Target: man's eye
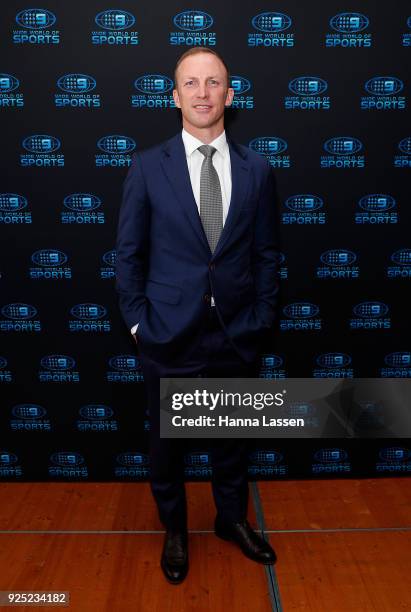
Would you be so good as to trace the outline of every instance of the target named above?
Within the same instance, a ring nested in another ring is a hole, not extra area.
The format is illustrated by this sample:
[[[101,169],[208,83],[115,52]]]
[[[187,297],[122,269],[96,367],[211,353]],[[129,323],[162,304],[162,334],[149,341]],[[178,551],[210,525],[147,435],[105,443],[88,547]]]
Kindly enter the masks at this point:
[[[211,81],[210,79],[210,84],[213,85],[218,85],[218,81],[213,79]]]
[[[184,84],[188,86],[189,86],[193,85],[193,81],[188,81]]]

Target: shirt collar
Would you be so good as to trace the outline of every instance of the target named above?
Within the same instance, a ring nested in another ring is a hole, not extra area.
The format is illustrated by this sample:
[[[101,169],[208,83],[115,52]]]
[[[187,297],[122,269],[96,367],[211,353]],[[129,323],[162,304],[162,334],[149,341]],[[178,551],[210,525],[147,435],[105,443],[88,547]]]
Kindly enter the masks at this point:
[[[182,135],[183,143],[185,148],[186,156],[188,157],[200,146],[205,143],[192,135],[187,131],[183,127],[182,131]],[[223,156],[227,155],[228,149],[228,145],[225,130],[209,144],[214,147]]]

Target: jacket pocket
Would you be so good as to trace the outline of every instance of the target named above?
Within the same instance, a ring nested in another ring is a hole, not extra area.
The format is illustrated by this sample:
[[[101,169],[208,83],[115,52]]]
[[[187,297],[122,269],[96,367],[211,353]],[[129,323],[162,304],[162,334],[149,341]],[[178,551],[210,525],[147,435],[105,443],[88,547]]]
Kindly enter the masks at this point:
[[[145,290],[145,294],[147,298],[160,301],[171,304],[176,304],[180,302],[181,296],[181,289],[177,287],[152,280],[148,280],[146,284]]]

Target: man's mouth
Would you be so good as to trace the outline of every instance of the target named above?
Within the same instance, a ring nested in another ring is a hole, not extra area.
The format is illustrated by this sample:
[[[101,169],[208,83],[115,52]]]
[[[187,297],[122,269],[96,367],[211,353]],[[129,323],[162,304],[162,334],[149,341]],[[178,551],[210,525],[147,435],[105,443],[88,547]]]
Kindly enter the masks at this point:
[[[194,105],[194,108],[201,110],[206,110],[211,108],[211,105],[197,104],[198,105]]]

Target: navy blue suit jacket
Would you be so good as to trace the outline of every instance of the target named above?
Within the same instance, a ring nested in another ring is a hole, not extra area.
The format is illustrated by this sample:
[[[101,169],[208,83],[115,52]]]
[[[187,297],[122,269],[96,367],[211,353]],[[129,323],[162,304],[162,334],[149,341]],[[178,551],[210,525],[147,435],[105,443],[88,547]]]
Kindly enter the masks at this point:
[[[146,355],[161,362],[167,362],[187,351],[197,334],[210,306],[210,295],[214,298],[220,320],[235,349],[249,363],[257,356],[259,341],[266,330],[273,326],[278,287],[276,272],[277,263],[275,197],[274,179],[270,167],[264,158],[246,147],[228,140],[232,175],[232,194],[227,218],[215,252],[211,253],[202,225],[191,185],[182,137],[180,133],[163,143],[134,155],[124,185],[122,203],[119,216],[117,243],[116,285],[121,313],[129,329],[139,322],[137,334],[139,346]]]

